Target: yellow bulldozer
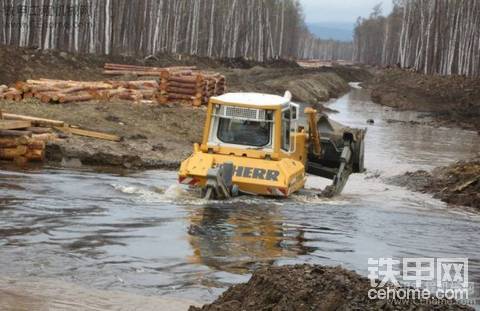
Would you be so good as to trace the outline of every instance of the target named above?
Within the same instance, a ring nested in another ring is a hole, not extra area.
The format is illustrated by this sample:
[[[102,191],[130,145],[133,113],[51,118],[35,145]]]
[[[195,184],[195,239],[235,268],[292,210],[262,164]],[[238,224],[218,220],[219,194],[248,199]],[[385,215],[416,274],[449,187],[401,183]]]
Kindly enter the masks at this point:
[[[179,183],[202,189],[202,196],[206,199],[226,199],[242,194],[282,197],[286,197],[304,188],[307,174],[315,175],[334,180],[332,184],[323,190],[319,195],[330,197],[340,193],[351,173],[359,173],[364,171],[364,140],[366,129],[355,129],[344,126],[307,106],[302,113],[300,105],[293,103],[291,94],[287,91],[284,96],[255,93],[229,93],[211,98],[208,105],[203,137],[201,144],[194,144],[194,153],[182,163],[179,172]]]

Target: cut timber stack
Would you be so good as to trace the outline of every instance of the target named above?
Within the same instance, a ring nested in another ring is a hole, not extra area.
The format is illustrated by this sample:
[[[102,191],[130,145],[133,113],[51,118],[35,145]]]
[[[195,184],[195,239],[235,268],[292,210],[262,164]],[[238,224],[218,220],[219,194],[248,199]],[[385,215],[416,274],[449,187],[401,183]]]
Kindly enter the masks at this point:
[[[104,67],[104,74],[110,75],[159,76],[159,92],[156,93],[156,98],[159,103],[164,103],[182,101],[188,102],[195,106],[208,103],[210,97],[224,94],[226,90],[225,77],[217,73],[204,72],[200,71],[195,67],[182,66],[161,68],[107,63]]]
[[[200,74],[190,76],[180,75],[169,75],[165,74],[162,81],[161,86],[161,96],[159,100],[160,102],[181,101],[187,101],[191,102],[193,106],[200,106],[202,103],[202,98],[204,94],[204,88],[205,78]]]
[[[0,112],[0,160],[8,160],[13,161],[20,165],[33,161],[42,161],[45,156],[45,149],[46,143],[53,141],[66,134],[71,135],[77,135],[112,141],[119,141],[122,139],[115,135],[81,129],[67,124],[63,121],[46,119],[28,116],[5,113]],[[62,133],[62,135],[56,133]]]
[[[204,72],[196,70],[196,67],[190,67],[184,66],[163,68],[116,64],[106,63],[104,73],[110,75],[131,75],[142,76],[144,80],[123,81],[119,80],[109,81],[80,81],[44,79],[21,81],[17,82],[14,87],[8,87],[0,84],[0,99],[15,101],[34,97],[45,103],[59,103],[80,102],[94,100],[104,100],[119,99],[145,103],[162,103],[186,101],[195,106],[207,103],[210,97],[223,94],[226,92],[225,77],[217,73]]]
[[[45,154],[45,149],[46,143],[58,139],[50,127],[54,125],[58,126],[60,125],[65,126],[64,122],[59,121],[32,117],[5,113],[0,112],[0,160],[6,160],[13,161],[20,165],[34,161],[43,161]]]
[[[4,120],[4,115],[0,110],[0,160],[9,160],[14,161],[19,164],[24,164],[30,161],[41,161],[44,159],[45,151],[45,140],[38,136],[37,134],[44,134],[48,132],[33,126],[31,120]]]
[[[81,81],[40,79],[38,80],[28,80],[25,82],[17,82],[14,89],[19,98],[24,98],[35,97],[45,103],[62,103],[87,101],[95,99],[102,100],[108,100],[114,98],[137,101],[146,100],[153,100],[159,88],[158,82],[154,80],[126,81]],[[12,99],[4,96],[4,99]]]
[[[44,159],[45,151],[45,141],[39,138],[26,128],[22,130],[0,130],[0,160],[12,160],[19,164],[23,164],[32,161],[41,161]]]
[[[226,90],[225,77],[216,73],[205,73],[199,72],[191,75],[173,75],[169,73],[164,73],[161,78],[160,89],[158,101],[162,103],[176,101],[188,101],[194,106],[199,106],[207,103],[210,97],[224,94]]]

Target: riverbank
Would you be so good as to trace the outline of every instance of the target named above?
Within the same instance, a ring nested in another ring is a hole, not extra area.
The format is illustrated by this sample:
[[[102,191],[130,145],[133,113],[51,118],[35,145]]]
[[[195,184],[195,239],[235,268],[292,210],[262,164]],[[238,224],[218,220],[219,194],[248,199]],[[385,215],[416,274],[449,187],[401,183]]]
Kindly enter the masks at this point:
[[[376,70],[373,80],[368,81],[364,86],[370,90],[373,101],[379,104],[403,110],[410,110],[424,112],[429,116],[433,117],[433,125],[437,126],[458,127],[469,130],[480,131],[480,89],[480,79],[469,78],[462,76],[448,76],[426,75],[407,70],[395,69]]]
[[[430,125],[436,127],[441,126],[449,128],[455,127],[480,132],[480,79],[467,78],[463,76],[446,76],[426,75],[407,70],[392,68],[375,71],[374,78],[365,83],[364,87],[370,91],[372,100],[379,104],[401,110],[410,110],[424,113],[432,121],[410,121],[408,125]],[[469,161],[459,162],[446,167],[439,167],[430,172],[422,171],[408,172],[391,180],[395,184],[404,186],[414,191],[430,193],[435,197],[449,204],[470,206],[480,211],[479,184],[478,179],[480,175],[479,158],[477,157]],[[387,120],[388,123],[408,123],[398,120]]]
[[[189,311],[218,311],[241,310],[247,311],[264,310],[296,310],[300,311],[315,310],[474,310],[469,307],[444,300],[440,301],[431,298],[425,301],[416,300],[414,299],[395,302],[390,300],[369,299],[367,292],[371,289],[370,280],[354,272],[338,267],[330,267],[306,265],[297,265],[293,266],[270,267],[257,270],[247,283],[232,286],[214,302],[201,307],[190,307]]]
[[[123,137],[120,143],[81,137],[72,137],[51,143],[47,147],[46,157],[49,162],[65,166],[96,165],[147,169],[158,168],[173,169],[192,152],[192,143],[201,141],[206,108],[197,108],[177,103],[162,105],[134,104],[128,101],[114,100],[108,102],[94,101],[59,105],[45,104],[35,99],[18,102],[0,101],[0,108],[5,112],[59,120],[85,128],[117,135]],[[19,80],[43,78],[103,80],[107,79],[102,74],[102,67],[104,62],[114,62],[155,66],[194,65],[205,70],[214,70],[226,76],[228,91],[249,91],[271,93],[281,95],[288,89],[292,92],[294,100],[317,104],[342,95],[350,89],[348,82],[355,81],[365,81],[371,77],[367,70],[351,67],[342,67],[311,69],[304,69],[292,62],[280,61],[261,64],[238,59],[228,60],[212,60],[203,58],[173,55],[162,55],[146,60],[141,60],[125,57],[115,57],[69,54],[64,52],[44,51],[6,47],[0,47],[0,55],[6,64],[0,71],[0,84],[8,84]]]
[[[406,187],[411,190],[420,192],[431,193],[437,198],[449,204],[468,206],[473,208],[480,213],[480,155],[478,155],[470,160],[457,162],[449,166],[439,167],[429,172],[423,170],[412,172],[408,172],[403,175],[392,178],[390,181],[394,184]]]

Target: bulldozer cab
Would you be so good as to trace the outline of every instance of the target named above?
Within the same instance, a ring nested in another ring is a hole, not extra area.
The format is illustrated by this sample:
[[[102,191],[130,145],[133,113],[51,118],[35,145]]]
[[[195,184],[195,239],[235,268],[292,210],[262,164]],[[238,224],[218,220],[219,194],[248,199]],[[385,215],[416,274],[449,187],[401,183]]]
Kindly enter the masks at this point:
[[[284,97],[266,94],[248,93],[230,93],[212,98],[209,105],[205,131],[202,146],[202,150],[223,154],[276,159],[280,158],[283,153],[291,153],[295,151],[295,144],[291,134],[296,133],[300,106],[291,102],[291,96],[288,91]]]

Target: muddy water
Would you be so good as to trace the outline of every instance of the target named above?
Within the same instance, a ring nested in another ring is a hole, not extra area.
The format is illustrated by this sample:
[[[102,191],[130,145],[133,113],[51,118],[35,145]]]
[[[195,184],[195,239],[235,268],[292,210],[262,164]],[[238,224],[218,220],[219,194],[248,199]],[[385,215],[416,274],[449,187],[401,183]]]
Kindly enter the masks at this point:
[[[100,310],[140,308],[182,310],[190,303],[211,301],[229,285],[247,280],[251,271],[259,266],[272,263],[282,264],[303,262],[345,266],[366,275],[368,257],[470,257],[470,279],[480,283],[480,217],[462,208],[452,209],[428,195],[414,193],[385,183],[384,178],[409,170],[428,169],[467,157],[480,150],[480,140],[476,133],[401,123],[387,123],[387,119],[409,121],[418,119],[418,113],[398,112],[373,104],[363,90],[355,89],[347,95],[331,103],[330,107],[340,111],[331,118],[356,126],[367,127],[366,119],[375,119],[375,125],[369,125],[366,146],[367,174],[353,176],[341,196],[332,200],[313,198],[308,191],[286,200],[239,198],[227,203],[204,202],[177,185],[175,172],[151,171],[143,173],[79,171],[49,168],[28,171],[0,170],[0,309],[17,307],[21,309],[85,309]],[[319,188],[329,183],[319,178],[310,178],[308,188]]]

